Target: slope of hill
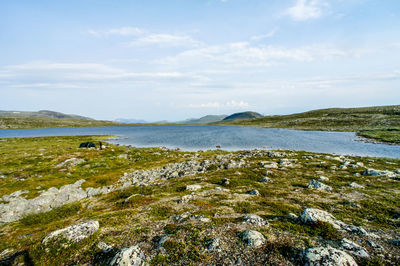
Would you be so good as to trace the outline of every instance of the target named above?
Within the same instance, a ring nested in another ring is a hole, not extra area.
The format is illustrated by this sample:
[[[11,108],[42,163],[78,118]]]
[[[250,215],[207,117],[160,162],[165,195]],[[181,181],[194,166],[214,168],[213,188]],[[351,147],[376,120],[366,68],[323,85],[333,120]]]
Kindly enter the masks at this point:
[[[249,111],[247,112],[235,113],[231,115],[226,117],[222,120],[223,122],[230,121],[246,120],[249,119],[261,118],[264,117],[260,114],[255,112],[251,112]]]
[[[3,116],[10,117],[24,117],[29,118],[34,117],[45,118],[66,119],[90,120],[94,120],[94,119],[87,117],[76,115],[70,114],[66,114],[58,112],[47,110],[41,110],[37,112],[16,111],[0,111],[0,117],[5,117]]]
[[[129,124],[136,123],[148,123],[150,122],[141,119],[127,118],[118,118],[114,120],[114,122],[121,123],[131,123]]]
[[[209,115],[199,118],[193,118],[178,122],[176,123],[181,124],[204,124],[218,122],[222,121],[223,119],[227,117],[227,115]]]
[[[48,128],[71,127],[87,127],[110,126],[117,126],[126,125],[128,124],[119,123],[108,121],[101,121],[86,117],[77,115],[67,114],[63,114],[63,113],[45,110],[43,110],[36,112],[12,111],[0,111],[0,129],[16,129],[39,128]]]
[[[236,121],[223,121],[219,124],[249,126],[256,126],[268,128],[286,128],[302,130],[344,131],[360,132],[358,134],[362,136],[376,139],[380,141],[396,143],[400,143],[400,105],[384,106],[355,108],[335,108],[315,110],[302,113],[287,115],[268,116],[261,118]]]
[[[40,117],[20,117],[0,116],[0,129],[18,129],[41,128],[50,128],[73,127],[90,127],[113,126],[125,126],[130,124],[112,122],[110,121],[89,120],[69,119],[63,119]]]

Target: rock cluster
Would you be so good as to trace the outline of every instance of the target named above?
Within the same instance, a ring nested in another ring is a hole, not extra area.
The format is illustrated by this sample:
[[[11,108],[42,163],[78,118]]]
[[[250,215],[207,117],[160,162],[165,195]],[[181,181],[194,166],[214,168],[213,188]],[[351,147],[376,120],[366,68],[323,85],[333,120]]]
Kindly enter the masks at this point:
[[[214,161],[206,160],[200,161],[194,160],[178,163],[168,164],[163,167],[147,170],[139,170],[129,174],[127,173],[122,176],[116,185],[109,186],[105,186],[97,188],[90,187],[85,190],[80,187],[86,181],[82,179],[73,184],[63,186],[59,189],[53,187],[41,193],[41,195],[32,199],[26,199],[20,196],[29,191],[17,191],[10,195],[4,195],[2,198],[3,201],[8,202],[8,204],[0,203],[0,224],[16,221],[28,214],[32,214],[49,211],[54,208],[86,198],[101,194],[105,194],[117,190],[129,187],[135,185],[146,185],[161,178],[174,178],[182,176],[192,176],[201,173],[206,173],[211,165],[216,165],[223,169],[228,164],[230,168],[246,167],[246,163],[242,158],[238,160],[232,160],[232,158],[227,156],[223,156]],[[82,159],[71,158],[56,166],[61,167],[76,165],[83,162]],[[199,189],[199,185],[188,186],[188,190],[195,190]],[[247,156],[241,155],[241,157],[246,157]]]
[[[330,192],[332,191],[332,187],[329,186],[318,181],[314,179],[313,179],[309,182],[308,187],[309,188],[320,190],[324,190]]]
[[[57,207],[80,200],[84,198],[88,197],[87,192],[81,188],[82,183],[86,180],[80,180],[72,184],[63,186],[59,189],[53,187],[46,191],[42,192],[40,196],[32,199],[26,199],[19,196],[8,198],[9,204],[0,204],[0,223],[4,223],[11,222],[18,220],[24,216],[24,215],[45,212]]]
[[[257,226],[263,226],[268,225],[268,222],[264,220],[264,219],[259,216],[255,214],[246,214],[243,218],[243,222],[246,223],[248,223]]]

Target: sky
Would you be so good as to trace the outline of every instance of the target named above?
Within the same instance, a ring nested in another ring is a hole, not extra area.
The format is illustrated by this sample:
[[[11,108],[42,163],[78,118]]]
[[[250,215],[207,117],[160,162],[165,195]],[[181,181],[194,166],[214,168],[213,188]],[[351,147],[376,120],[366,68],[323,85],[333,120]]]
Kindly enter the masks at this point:
[[[0,110],[36,111],[45,109],[87,116],[97,119],[135,118],[150,121],[170,120],[175,121],[212,114],[228,114],[251,110],[267,115],[295,113],[314,109],[334,107],[353,107],[400,104],[400,1],[395,0],[97,0],[0,0]]]

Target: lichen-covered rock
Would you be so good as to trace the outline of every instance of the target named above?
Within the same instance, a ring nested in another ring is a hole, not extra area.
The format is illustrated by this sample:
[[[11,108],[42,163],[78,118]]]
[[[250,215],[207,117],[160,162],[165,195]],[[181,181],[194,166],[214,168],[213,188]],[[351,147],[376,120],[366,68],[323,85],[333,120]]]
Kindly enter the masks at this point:
[[[318,222],[319,221],[329,223],[334,227],[337,229],[341,229],[345,224],[343,222],[336,220],[334,216],[331,214],[325,211],[319,209],[311,208],[307,208],[303,210],[303,211],[300,215],[300,220],[304,223],[313,224]]]
[[[99,227],[99,221],[95,221],[91,220],[93,221],[87,221],[61,229],[54,231],[45,237],[42,242],[43,244],[47,244],[53,240],[57,240],[58,238],[62,238],[70,242],[75,242],[75,243],[79,242],[93,234],[98,231]]]
[[[220,245],[221,247],[221,242],[220,238],[213,238],[215,239],[211,239],[208,243],[207,246],[207,250],[212,251],[221,251]]]
[[[257,195],[255,196],[260,195],[259,191],[255,189],[252,190],[247,193],[251,195]]]
[[[383,170],[379,170],[368,168],[362,174],[366,176],[374,176],[381,177],[379,176],[388,177],[396,177],[397,173],[393,171]]]
[[[353,182],[348,185],[352,188],[364,189],[365,187],[354,182]]]
[[[254,247],[256,248],[261,246],[265,243],[265,239],[263,235],[259,232],[254,230],[247,230],[241,233],[241,239],[245,242],[246,242],[249,247]]]
[[[259,182],[266,183],[273,183],[273,180],[271,178],[267,177],[263,177],[263,178],[259,180]]]
[[[332,191],[332,187],[331,187],[320,182],[314,179],[313,179],[309,182],[308,187],[309,188],[313,189],[324,190],[330,192]]]
[[[256,226],[263,226],[268,225],[268,222],[264,220],[264,219],[259,216],[255,214],[246,214],[243,218],[243,222],[246,223],[252,224]]]
[[[351,256],[344,252],[340,250],[330,247],[318,247],[314,248],[310,248],[304,251],[304,261],[306,266],[357,266],[357,264]]]
[[[121,251],[116,254],[112,260],[111,259],[110,265],[117,266],[138,266],[145,265],[145,256],[143,252],[137,245],[122,249]]]
[[[321,176],[317,179],[320,181],[329,181],[329,178],[324,176]]]
[[[186,190],[191,191],[196,191],[201,189],[201,185],[196,185],[196,184],[194,185],[188,185],[186,186]]]
[[[72,158],[65,160],[66,161],[60,163],[55,166],[55,168],[68,167],[72,167],[82,163],[86,161],[85,160],[80,158]]]
[[[340,245],[341,249],[345,250],[348,252],[353,254],[357,256],[366,258],[370,257],[370,256],[366,250],[366,249],[355,243],[345,238],[342,240]]]
[[[230,181],[229,183],[229,179],[225,178],[223,178],[220,182],[219,184],[223,186],[229,185]]]

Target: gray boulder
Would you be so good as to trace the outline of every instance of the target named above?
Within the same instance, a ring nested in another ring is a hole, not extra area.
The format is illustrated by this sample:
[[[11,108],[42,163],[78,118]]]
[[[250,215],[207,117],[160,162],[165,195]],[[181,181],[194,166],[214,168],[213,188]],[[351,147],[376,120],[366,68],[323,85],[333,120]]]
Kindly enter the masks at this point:
[[[248,194],[252,195],[256,195],[256,196],[260,195],[259,191],[255,189],[248,192]]]
[[[66,161],[60,163],[55,166],[55,168],[68,167],[72,167],[82,163],[86,161],[85,160],[80,158],[72,158],[65,160]]]
[[[259,182],[266,183],[273,183],[273,180],[271,178],[267,177],[263,177],[263,178],[259,180]]]
[[[263,235],[260,232],[252,230],[247,230],[243,232],[242,231],[241,238],[244,242],[246,242],[249,247],[254,247],[256,248],[261,246],[265,243],[265,239]]]
[[[121,251],[116,254],[112,260],[111,259],[110,265],[127,266],[138,266],[145,265],[145,256],[143,252],[137,245],[122,249]]]
[[[91,220],[93,221],[87,221],[61,229],[54,231],[45,237],[42,242],[45,245],[54,240],[57,240],[57,238],[63,238],[70,242],[74,242],[77,243],[88,237],[98,231],[99,227],[99,221],[95,221]]]
[[[344,252],[340,250],[330,247],[318,247],[314,248],[310,248],[304,251],[304,261],[306,266],[357,266],[357,264],[351,256]]]
[[[332,187],[331,187],[320,182],[314,179],[313,179],[309,182],[308,187],[308,188],[320,190],[324,190],[330,192],[332,191]]]
[[[354,182],[352,182],[352,183],[348,185],[352,188],[364,189],[365,187]]]
[[[196,191],[201,189],[201,185],[197,185],[195,184],[193,185],[188,185],[186,186],[186,190],[191,191]]]
[[[307,208],[303,210],[303,211],[300,215],[300,220],[304,223],[313,224],[318,222],[319,221],[326,222],[331,224],[337,229],[341,229],[341,227],[345,225],[343,222],[336,220],[334,216],[331,214],[325,211],[313,208]]]

